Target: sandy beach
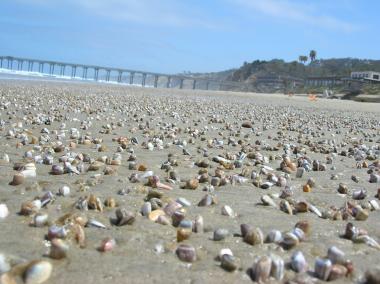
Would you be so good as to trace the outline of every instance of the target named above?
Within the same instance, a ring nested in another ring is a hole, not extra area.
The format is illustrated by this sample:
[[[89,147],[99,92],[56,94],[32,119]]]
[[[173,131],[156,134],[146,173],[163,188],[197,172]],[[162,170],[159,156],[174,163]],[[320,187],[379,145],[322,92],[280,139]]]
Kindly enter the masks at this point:
[[[380,222],[379,198],[375,197],[380,187],[379,159],[380,151],[380,108],[378,104],[320,98],[312,102],[305,96],[290,97],[283,95],[143,88],[80,83],[11,81],[3,80],[0,84],[0,202],[10,210],[6,217],[0,219],[0,251],[10,268],[0,262],[0,272],[22,283],[26,272],[14,268],[33,260],[43,260],[52,264],[52,271],[45,283],[250,283],[256,278],[253,272],[257,258],[274,255],[283,259],[285,266],[281,279],[265,278],[267,283],[311,283],[321,281],[314,272],[317,258],[325,258],[330,247],[335,246],[344,253],[344,273],[334,283],[364,283],[366,272],[380,266]],[[311,228],[289,249],[282,239],[269,243],[264,241],[271,230],[278,230],[284,236],[304,220]],[[53,224],[67,228],[68,235],[61,238],[65,243],[64,257],[57,259],[50,254],[51,240],[46,236]],[[247,224],[262,231],[264,238],[261,243],[251,245],[242,237],[241,224]],[[223,248],[229,248],[235,257],[236,271],[226,271],[218,257]],[[81,227],[85,235],[82,245],[74,232],[73,219],[61,219],[66,213],[88,219]],[[22,172],[27,164],[34,164],[36,177],[25,177],[20,185],[11,185],[15,174]],[[196,260],[187,262],[178,258],[178,246],[188,244],[196,251]],[[116,211],[123,208],[134,215],[134,224],[115,225]],[[47,203],[29,214],[19,214],[23,203],[37,199]],[[298,250],[305,256],[304,272],[296,273],[292,267],[292,256]],[[343,238],[348,222],[361,229],[366,238]],[[172,190],[162,189],[151,181],[136,178],[151,170],[163,185],[171,186]],[[79,208],[78,201],[92,195],[100,201],[101,207]],[[178,227],[177,219],[165,211],[166,205],[176,203],[180,220],[189,220]],[[33,226],[36,214],[48,214],[48,221],[40,227]],[[194,221],[200,216],[204,219],[203,230],[194,233]],[[113,240],[109,251],[103,252],[98,249],[106,238]],[[207,194],[214,199],[215,204],[197,205]],[[158,198],[153,205],[146,196],[152,189]],[[60,165],[64,171],[60,174],[52,175],[53,165]],[[215,240],[216,229],[226,229],[221,240]],[[63,197],[59,192],[63,185],[70,187],[70,193]],[[162,217],[158,223],[151,213],[156,210]],[[95,227],[91,220],[99,221],[105,228]],[[287,203],[293,212],[285,212],[283,205]],[[179,241],[177,235],[183,233],[185,240]],[[271,201],[266,206],[263,198]],[[190,221],[190,232],[185,229]],[[304,174],[297,178],[298,170]]]

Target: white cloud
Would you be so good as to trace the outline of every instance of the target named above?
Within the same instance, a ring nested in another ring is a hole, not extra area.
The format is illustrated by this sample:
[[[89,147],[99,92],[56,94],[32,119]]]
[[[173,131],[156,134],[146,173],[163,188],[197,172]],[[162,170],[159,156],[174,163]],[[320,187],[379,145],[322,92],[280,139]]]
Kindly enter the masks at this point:
[[[262,14],[280,19],[296,22],[326,29],[345,32],[347,33],[356,31],[360,28],[352,23],[340,19],[336,17],[324,14],[323,10],[317,6],[318,1],[313,4],[309,4],[301,3],[301,1],[279,0],[230,0],[230,2],[240,5],[240,6]]]

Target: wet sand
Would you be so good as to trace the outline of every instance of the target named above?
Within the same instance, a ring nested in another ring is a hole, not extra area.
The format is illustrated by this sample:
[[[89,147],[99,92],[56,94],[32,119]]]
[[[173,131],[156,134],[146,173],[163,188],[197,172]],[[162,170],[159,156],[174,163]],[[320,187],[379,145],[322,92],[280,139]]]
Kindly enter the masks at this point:
[[[277,208],[263,205],[260,199],[263,194],[273,194],[276,204],[281,200],[274,195],[280,193],[285,187],[275,185],[266,190],[252,185],[251,171],[259,172],[263,165],[273,168],[277,176],[285,174],[280,168],[285,146],[304,148],[308,158],[326,163],[326,157],[332,157],[332,164],[328,164],[325,171],[308,171],[299,179],[291,172],[286,182],[294,191],[293,200],[310,202],[322,211],[332,206],[340,208],[348,201],[358,203],[374,199],[380,183],[369,183],[368,168],[358,169],[354,156],[341,156],[341,151],[364,144],[369,148],[373,148],[371,160],[364,158],[370,166],[379,157],[380,127],[380,108],[378,104],[322,99],[311,103],[306,96],[288,97],[284,95],[174,90],[125,87],[88,84],[21,82],[0,81],[0,118],[4,123],[0,130],[0,154],[7,153],[11,161],[0,163],[0,203],[5,203],[10,211],[9,216],[0,221],[0,253],[13,256],[21,261],[44,259],[53,263],[53,272],[47,283],[246,283],[253,282],[247,272],[257,257],[273,253],[282,257],[287,264],[295,250],[300,250],[305,255],[309,268],[304,277],[313,280],[314,263],[317,257],[324,257],[329,247],[338,246],[354,264],[354,273],[333,283],[360,282],[366,270],[380,264],[380,250],[340,237],[349,221],[366,231],[376,241],[380,240],[380,211],[370,211],[367,221],[357,221],[350,215],[347,220],[332,220],[321,218],[311,212],[289,215]],[[198,214],[204,217],[205,233],[194,233],[184,242],[196,247],[198,259],[192,263],[181,262],[175,254],[177,228],[153,222],[139,213],[145,197],[151,186],[130,182],[129,177],[138,170],[129,170],[128,150],[121,151],[122,160],[114,175],[103,175],[103,169],[75,174],[50,175],[51,165],[36,164],[37,177],[27,179],[23,184],[15,186],[9,184],[16,172],[13,168],[16,162],[25,162],[24,153],[36,146],[31,144],[15,147],[20,138],[7,136],[8,131],[17,127],[17,122],[22,122],[20,133],[40,137],[42,128],[49,128],[51,140],[42,146],[45,151],[57,141],[54,130],[60,131],[61,124],[65,123],[65,136],[61,141],[66,148],[61,152],[54,153],[54,164],[61,164],[57,159],[69,152],[89,154],[95,160],[102,156],[112,157],[119,144],[111,139],[119,137],[138,138],[138,145],[127,144],[133,149],[137,165],[144,164],[158,176],[162,182],[173,187],[172,191],[160,190],[166,200],[184,197],[193,204],[186,209],[186,220],[194,220]],[[45,237],[49,226],[38,228],[29,225],[33,217],[18,215],[22,202],[40,197],[50,190],[56,199],[40,211],[48,213],[51,224],[67,212],[80,212],[74,205],[79,198],[93,193],[103,201],[110,196],[116,200],[119,208],[125,208],[137,214],[134,225],[114,226],[109,219],[115,217],[115,208],[105,208],[103,212],[89,210],[82,213],[103,223],[107,229],[85,227],[86,247],[81,249],[73,240],[68,240],[70,249],[66,258],[57,261],[44,255],[49,251]],[[211,159],[217,155],[236,154],[244,148],[247,152],[258,152],[271,159],[261,165],[246,157],[241,168],[223,169],[227,178],[248,171],[247,180],[243,184],[216,186],[214,192],[219,204],[203,207],[196,206],[206,192],[202,190],[207,184],[201,184],[194,190],[180,188],[186,180],[198,177],[200,168],[193,163],[207,159],[210,165],[207,169],[211,177],[220,165]],[[295,248],[286,251],[276,244],[248,245],[240,235],[240,224],[247,224],[261,228],[265,236],[271,230],[290,231],[299,220],[307,220],[311,226],[311,234]],[[221,248],[230,248],[235,256],[241,260],[241,267],[235,272],[224,271],[216,258]],[[70,128],[77,128],[81,135],[102,139],[106,150],[99,153],[95,144],[85,145],[69,137]],[[165,180],[169,173],[161,169],[170,152],[179,163],[173,167],[182,181],[172,184]],[[364,201],[354,201],[350,195],[338,194],[337,187],[342,181],[350,190],[365,189],[368,195]],[[113,237],[117,244],[112,251],[103,253],[96,250],[105,237]],[[229,229],[230,235],[222,241],[213,241],[213,231],[218,228]],[[155,146],[152,152],[144,147],[155,136],[163,141],[163,150]],[[221,214],[222,205],[229,205],[238,216],[232,218]],[[56,195],[61,185],[69,185],[72,194],[65,197]],[[302,188],[311,176],[317,183],[309,192],[303,192]],[[287,267],[283,281],[293,279],[298,275]],[[32,122],[38,116],[51,118],[51,124]],[[84,192],[81,184],[94,180],[93,174],[101,174]],[[252,122],[252,128],[241,128],[242,122]],[[209,139],[223,141],[223,145],[210,144]],[[165,252],[154,252],[157,245],[162,245]],[[241,144],[228,143],[230,136]],[[289,155],[294,162],[298,157],[291,151]],[[124,196],[117,193],[124,189],[130,192]],[[38,183],[38,188],[28,190],[28,186]],[[68,147],[70,142],[76,142],[76,148]],[[207,149],[208,157],[203,157],[203,148]],[[358,176],[358,182],[351,180],[352,175]],[[332,174],[338,175],[336,181],[330,178]],[[183,155],[183,147],[191,154]],[[261,178],[265,182],[268,178],[262,173]],[[332,155],[335,146],[338,155]],[[84,125],[88,125],[88,129],[80,129]],[[199,135],[191,135],[196,130]]]

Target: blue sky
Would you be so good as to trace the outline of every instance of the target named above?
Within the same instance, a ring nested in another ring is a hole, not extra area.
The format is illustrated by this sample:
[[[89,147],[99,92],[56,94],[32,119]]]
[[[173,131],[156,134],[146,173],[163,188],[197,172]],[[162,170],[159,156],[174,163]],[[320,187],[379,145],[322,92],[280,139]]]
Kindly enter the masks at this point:
[[[380,59],[380,18],[378,14],[380,10],[380,1],[374,0],[178,0],[0,0],[0,54],[129,68],[158,72],[175,73],[185,71],[200,72],[219,71],[241,66],[244,61],[267,60],[274,58],[281,58],[288,61],[295,60],[302,54],[308,54],[310,49],[315,49],[321,58],[350,57]]]

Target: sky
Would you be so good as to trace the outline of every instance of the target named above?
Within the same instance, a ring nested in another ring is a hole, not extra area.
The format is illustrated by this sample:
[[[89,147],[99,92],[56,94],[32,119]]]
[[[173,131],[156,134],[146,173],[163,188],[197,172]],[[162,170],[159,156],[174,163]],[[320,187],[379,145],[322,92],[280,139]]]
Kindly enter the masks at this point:
[[[311,49],[317,50],[317,58],[332,58],[351,57],[367,59],[380,59],[380,1],[375,0],[184,0],[0,0],[0,55],[4,55],[115,67],[165,73],[179,73],[184,71],[199,72],[211,72],[237,68],[246,62],[257,60],[283,59],[287,61],[297,60],[299,55],[308,55]]]

